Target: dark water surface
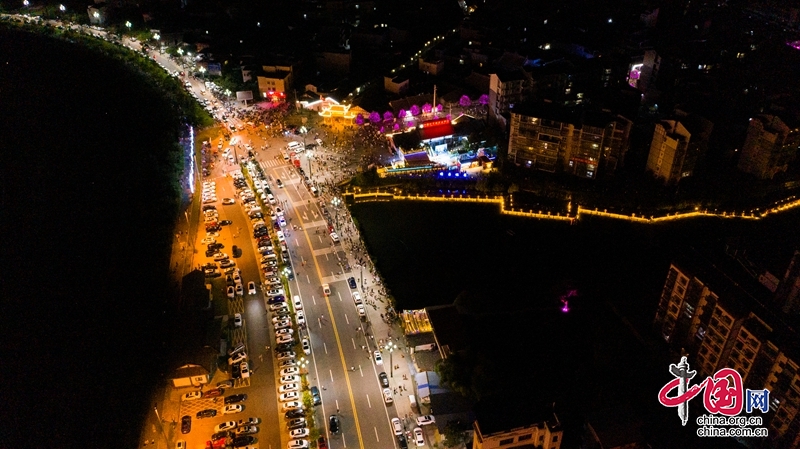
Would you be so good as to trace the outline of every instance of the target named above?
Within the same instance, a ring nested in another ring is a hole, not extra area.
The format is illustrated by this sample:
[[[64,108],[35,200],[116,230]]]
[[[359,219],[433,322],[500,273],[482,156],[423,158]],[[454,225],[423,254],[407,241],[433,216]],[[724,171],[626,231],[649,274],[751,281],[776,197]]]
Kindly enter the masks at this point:
[[[153,409],[149,399],[155,386],[162,381],[169,255],[177,192],[172,179],[177,155],[163,150],[176,132],[165,126],[176,122],[166,115],[167,107],[149,87],[118,64],[70,43],[0,28],[0,146],[2,150],[3,293],[2,334],[2,447],[136,447],[143,417]]]

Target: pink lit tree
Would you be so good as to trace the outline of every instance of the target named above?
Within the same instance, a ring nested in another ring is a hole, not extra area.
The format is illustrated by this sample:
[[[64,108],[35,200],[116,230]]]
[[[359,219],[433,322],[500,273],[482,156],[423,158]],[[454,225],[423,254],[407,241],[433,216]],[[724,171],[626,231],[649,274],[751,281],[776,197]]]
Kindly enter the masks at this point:
[[[478,102],[483,106],[484,106],[488,105],[489,101],[489,99],[488,95],[484,94],[480,96]]]
[[[424,114],[430,114],[432,107],[429,103],[425,103],[422,108]]]
[[[442,104],[438,104],[436,107],[436,111],[438,112],[442,112],[443,108],[443,105]]]
[[[410,112],[412,116],[416,116],[419,115],[420,111],[420,110],[419,106],[415,105],[412,105],[410,109]]]
[[[406,117],[407,113],[408,112],[404,109],[401,109],[398,113],[398,118],[402,120],[403,119]]]
[[[374,111],[370,113],[369,118],[370,122],[374,123],[373,124],[377,123],[381,120],[381,116],[380,115],[377,111]]]
[[[397,123],[396,122],[393,126],[393,129],[396,131],[400,129],[400,125]]]
[[[363,114],[359,113],[357,115],[355,120],[356,124],[360,126],[364,124],[364,118]]]
[[[386,111],[383,115],[383,116],[384,121],[390,121],[394,119],[394,116],[392,112],[390,111]]]
[[[468,96],[464,95],[459,99],[459,104],[462,108],[466,108],[470,106],[471,106],[472,103]]]

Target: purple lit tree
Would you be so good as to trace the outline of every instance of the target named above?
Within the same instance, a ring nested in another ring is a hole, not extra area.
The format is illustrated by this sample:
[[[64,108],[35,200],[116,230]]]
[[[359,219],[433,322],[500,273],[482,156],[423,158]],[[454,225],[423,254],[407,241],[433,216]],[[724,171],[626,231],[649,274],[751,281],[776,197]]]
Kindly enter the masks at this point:
[[[390,111],[386,111],[383,115],[383,116],[384,121],[390,121],[394,119],[394,116],[392,112]]]
[[[443,105],[442,104],[438,104],[436,108],[437,113],[438,112],[442,112],[443,108]]]
[[[468,96],[464,95],[459,99],[459,104],[462,108],[466,108],[470,106],[471,106],[472,103]]]
[[[381,132],[379,133],[383,133],[385,130],[383,126],[381,126],[379,131]]]
[[[423,112],[423,113],[428,114],[431,112],[432,108],[432,107],[429,103],[425,103],[422,108]]]
[[[416,116],[419,115],[420,111],[420,110],[419,106],[415,105],[412,105],[410,109],[410,112],[412,116]]]
[[[378,123],[381,119],[380,114],[376,111],[374,111],[370,113],[369,118],[370,122],[374,123]]]
[[[400,129],[400,125],[397,123],[396,122],[393,126],[393,129],[396,131]]]
[[[478,102],[483,106],[484,106],[488,105],[489,101],[489,99],[488,95],[484,94],[480,96]]]
[[[406,117],[407,113],[405,109],[401,109],[398,113],[398,118],[402,120],[403,119]]]
[[[357,114],[355,121],[358,126],[359,124],[359,126],[364,124],[364,118],[363,114],[359,113],[360,114]]]

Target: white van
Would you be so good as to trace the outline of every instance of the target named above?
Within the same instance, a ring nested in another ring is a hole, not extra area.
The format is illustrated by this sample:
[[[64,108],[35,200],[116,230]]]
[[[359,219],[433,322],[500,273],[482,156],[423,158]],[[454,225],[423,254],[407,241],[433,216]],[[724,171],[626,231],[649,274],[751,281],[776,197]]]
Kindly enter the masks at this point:
[[[298,151],[303,149],[303,144],[299,142],[294,141],[288,143],[287,148],[291,151]]]
[[[271,194],[267,194],[268,202],[271,204],[276,204],[276,201],[273,195]]]
[[[313,196],[317,197],[318,195],[318,190],[313,186],[311,187],[310,188],[310,192],[311,192]]]

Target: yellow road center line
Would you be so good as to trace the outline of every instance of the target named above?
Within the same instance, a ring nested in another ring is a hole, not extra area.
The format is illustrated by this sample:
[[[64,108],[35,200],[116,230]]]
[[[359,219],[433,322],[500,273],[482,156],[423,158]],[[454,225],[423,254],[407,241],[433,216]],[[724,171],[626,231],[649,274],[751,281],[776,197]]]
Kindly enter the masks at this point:
[[[343,371],[347,374],[347,367],[343,353],[342,347],[329,299],[328,295],[324,295],[336,340],[342,365]],[[364,449],[364,445],[359,423],[357,411],[355,404],[351,385],[349,379],[349,375],[345,374],[345,378],[352,408],[360,448]],[[309,235],[304,222],[299,214],[294,202],[290,200],[291,206],[295,212],[295,216],[300,220],[306,240],[309,246],[316,271],[320,280],[323,278],[316,256],[313,253],[313,247],[311,244]]]

